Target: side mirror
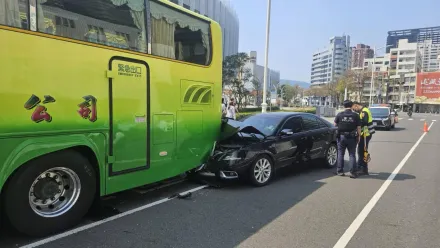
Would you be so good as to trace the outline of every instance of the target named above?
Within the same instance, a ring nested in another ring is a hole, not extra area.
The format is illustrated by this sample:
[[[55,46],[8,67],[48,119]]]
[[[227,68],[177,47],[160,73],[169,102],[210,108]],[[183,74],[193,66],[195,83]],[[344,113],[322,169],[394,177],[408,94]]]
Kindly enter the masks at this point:
[[[284,136],[285,135],[293,135],[293,130],[291,129],[285,129],[281,130],[280,134]]]

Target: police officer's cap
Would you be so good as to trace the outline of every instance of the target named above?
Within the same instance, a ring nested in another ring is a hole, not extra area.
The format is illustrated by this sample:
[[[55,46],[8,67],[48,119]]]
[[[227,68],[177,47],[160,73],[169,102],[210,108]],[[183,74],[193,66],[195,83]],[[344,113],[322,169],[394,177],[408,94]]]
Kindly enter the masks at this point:
[[[343,104],[344,108],[351,108],[353,106],[353,102],[349,100],[344,100]]]

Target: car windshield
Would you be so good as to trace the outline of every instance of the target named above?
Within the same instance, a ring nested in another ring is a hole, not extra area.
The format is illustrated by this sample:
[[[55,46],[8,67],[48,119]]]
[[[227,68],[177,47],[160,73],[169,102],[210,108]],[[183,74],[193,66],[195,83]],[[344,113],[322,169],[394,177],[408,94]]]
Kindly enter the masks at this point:
[[[389,114],[389,109],[387,108],[370,108],[370,109],[372,116],[388,116]]]
[[[280,122],[282,121],[283,117],[281,116],[259,115],[254,115],[248,117],[242,121],[243,123],[242,127],[247,126],[252,126],[259,130],[262,133],[267,136],[273,135]]]

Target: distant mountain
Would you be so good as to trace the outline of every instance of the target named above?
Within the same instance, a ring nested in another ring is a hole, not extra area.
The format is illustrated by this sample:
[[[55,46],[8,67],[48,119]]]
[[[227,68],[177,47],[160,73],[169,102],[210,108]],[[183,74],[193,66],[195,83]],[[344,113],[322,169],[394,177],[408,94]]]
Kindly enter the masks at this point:
[[[306,89],[310,88],[310,86],[311,84],[307,82],[302,81],[290,80],[285,79],[281,79],[280,82],[282,84],[287,84],[293,86],[298,85],[303,88]]]

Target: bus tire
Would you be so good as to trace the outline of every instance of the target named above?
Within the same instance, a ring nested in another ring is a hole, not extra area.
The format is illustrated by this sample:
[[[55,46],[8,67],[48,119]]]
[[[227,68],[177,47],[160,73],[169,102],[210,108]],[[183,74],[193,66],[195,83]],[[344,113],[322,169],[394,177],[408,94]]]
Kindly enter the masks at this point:
[[[18,231],[26,235],[39,237],[48,235],[59,232],[78,224],[90,208],[95,197],[96,189],[96,172],[86,157],[72,150],[66,150],[61,152],[57,152],[42,156],[30,161],[17,170],[9,180],[3,194],[4,212],[8,219],[10,224]]]

